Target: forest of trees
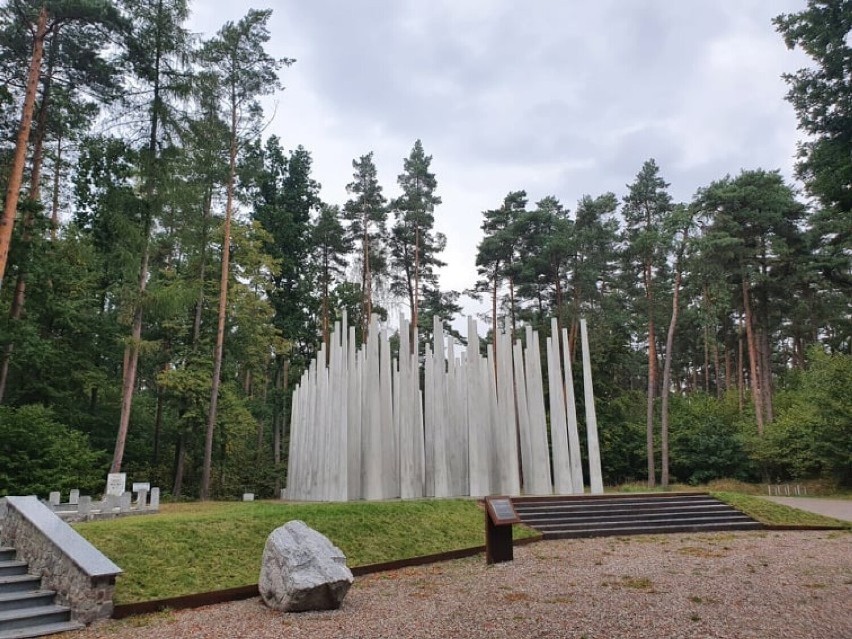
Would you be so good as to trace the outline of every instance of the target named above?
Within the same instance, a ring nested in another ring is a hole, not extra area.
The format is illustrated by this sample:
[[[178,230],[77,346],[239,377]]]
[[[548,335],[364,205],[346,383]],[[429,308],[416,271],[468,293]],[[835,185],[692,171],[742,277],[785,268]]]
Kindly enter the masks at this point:
[[[401,162],[392,198],[370,152],[353,159],[347,202],[323,202],[310,151],[265,134],[261,98],[281,87],[292,61],[267,54],[270,11],[251,10],[204,41],[189,34],[189,0],[7,0],[0,8],[0,183],[5,197],[0,229],[0,495],[73,488],[99,493],[109,469],[154,482],[174,498],[227,498],[248,490],[272,496],[285,478],[289,393],[344,308],[363,339],[369,315],[402,307],[425,339],[436,315],[447,325],[459,312],[462,292],[442,290],[438,276],[447,239],[434,226],[441,203],[439,183],[420,139]],[[621,192],[584,195],[572,210],[552,195],[531,204],[524,191],[512,191],[484,212],[470,295],[486,302],[488,332],[506,329],[521,337],[527,324],[547,334],[551,315],[567,328],[573,353],[580,316],[590,321],[605,481],[701,482],[724,476],[754,481],[818,478],[852,485],[852,143],[852,0],[811,1],[801,13],[777,17],[774,25],[789,46],[804,49],[814,66],[785,78],[803,136],[796,171],[805,191],[799,192],[776,171],[754,167],[703,185],[689,202],[673,201],[663,167],[648,158]]]

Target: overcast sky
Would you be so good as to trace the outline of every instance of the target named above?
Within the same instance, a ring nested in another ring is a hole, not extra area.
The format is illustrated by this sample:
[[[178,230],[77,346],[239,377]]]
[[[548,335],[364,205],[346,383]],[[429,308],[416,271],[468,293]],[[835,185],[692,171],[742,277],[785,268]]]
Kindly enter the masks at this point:
[[[655,158],[675,200],[688,201],[699,187],[745,168],[780,169],[790,180],[798,132],[781,74],[805,66],[805,56],[788,50],[770,22],[774,15],[802,10],[806,0],[267,0],[254,8],[272,8],[270,53],[298,61],[281,75],[286,88],[266,108],[276,113],[268,131],[279,135],[288,150],[300,144],[311,152],[324,201],[344,204],[353,159],[372,150],[386,196],[398,194],[396,179],[415,140],[420,138],[432,161],[443,203],[436,211],[436,226],[448,236],[441,287],[460,290],[473,286],[482,210],[498,207],[508,191],[526,189],[531,204],[551,193],[572,211],[579,197],[612,191],[621,198],[646,159]],[[211,36],[227,20],[239,20],[250,5],[231,0],[194,0],[190,29]]]

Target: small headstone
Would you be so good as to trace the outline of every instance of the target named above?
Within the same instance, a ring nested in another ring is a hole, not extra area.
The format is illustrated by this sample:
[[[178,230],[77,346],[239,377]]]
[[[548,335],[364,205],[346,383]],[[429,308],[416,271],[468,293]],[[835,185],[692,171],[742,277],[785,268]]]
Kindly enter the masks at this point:
[[[246,502],[250,501],[254,501],[254,493],[244,493],[242,499],[242,501]]]
[[[79,496],[78,511],[79,515],[89,515],[91,508],[91,501],[92,501],[90,496]]]
[[[130,510],[131,506],[132,496],[131,492],[127,491],[122,494],[119,498],[119,508],[121,512],[126,512]]]
[[[144,491],[149,492],[151,488],[150,482],[134,482],[132,485],[132,492],[137,493],[144,490]]]
[[[52,491],[49,495],[49,504],[52,506],[58,506],[61,501],[61,493],[58,491]]]
[[[289,612],[338,609],[353,581],[353,575],[346,565],[346,559],[341,550],[332,544],[330,540],[301,521],[293,520],[273,531],[267,539],[263,555],[259,583],[259,590],[266,605],[274,609]]]
[[[80,493],[79,489],[71,489],[69,499],[69,504],[74,505],[78,505],[80,498]]]
[[[108,475],[106,495],[120,497],[125,492],[126,482],[126,473],[110,473]]]
[[[159,487],[154,487],[151,491],[149,508],[150,510],[159,511],[160,491]]]
[[[287,490],[285,489],[281,489],[280,492],[280,497],[279,495],[280,500],[286,500],[287,498]]]
[[[136,492],[138,496],[137,499],[137,509],[143,510],[147,508],[147,502],[148,494],[147,490],[140,490]]]

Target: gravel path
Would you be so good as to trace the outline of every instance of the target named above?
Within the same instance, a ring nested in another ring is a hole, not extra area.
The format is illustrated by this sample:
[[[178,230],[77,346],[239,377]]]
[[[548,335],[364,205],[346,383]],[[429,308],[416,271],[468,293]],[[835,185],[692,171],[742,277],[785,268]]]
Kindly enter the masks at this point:
[[[721,534],[693,534],[542,542],[515,549],[515,562],[487,567],[480,557],[373,575],[357,579],[339,612],[283,614],[270,611],[257,599],[100,624],[85,631],[64,635],[65,639],[124,638],[310,638],[501,637],[522,639],[534,637],[573,638],[723,638],[852,639],[852,535],[846,532],[752,532]]]

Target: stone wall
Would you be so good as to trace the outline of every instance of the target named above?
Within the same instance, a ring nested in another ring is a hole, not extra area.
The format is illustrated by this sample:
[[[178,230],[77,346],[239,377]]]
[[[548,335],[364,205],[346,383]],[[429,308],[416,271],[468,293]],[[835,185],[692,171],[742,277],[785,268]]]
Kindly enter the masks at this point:
[[[0,544],[15,547],[19,559],[29,563],[29,573],[42,577],[42,588],[56,591],[58,604],[70,606],[73,620],[86,623],[111,616],[113,609],[113,597],[117,575],[122,571],[111,562],[33,497],[9,497],[5,508],[0,508],[2,527],[0,534]],[[32,500],[24,503],[20,509],[14,500]]]

